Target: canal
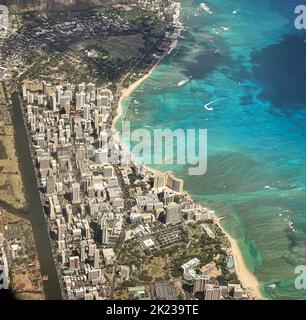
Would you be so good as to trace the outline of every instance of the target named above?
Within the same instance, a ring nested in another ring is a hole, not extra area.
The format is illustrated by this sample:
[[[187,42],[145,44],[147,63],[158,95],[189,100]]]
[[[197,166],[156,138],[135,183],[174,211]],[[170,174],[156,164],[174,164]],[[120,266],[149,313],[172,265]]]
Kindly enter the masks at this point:
[[[32,224],[36,247],[40,263],[41,271],[42,275],[48,276],[48,280],[44,281],[44,289],[47,300],[60,300],[62,299],[60,287],[57,273],[49,237],[49,233],[41,201],[34,166],[28,141],[27,131],[23,119],[23,115],[19,98],[18,93],[13,93],[11,97],[13,107],[12,114],[12,118],[15,134],[16,151],[23,180],[25,195],[28,207],[28,211],[25,218],[27,218]]]

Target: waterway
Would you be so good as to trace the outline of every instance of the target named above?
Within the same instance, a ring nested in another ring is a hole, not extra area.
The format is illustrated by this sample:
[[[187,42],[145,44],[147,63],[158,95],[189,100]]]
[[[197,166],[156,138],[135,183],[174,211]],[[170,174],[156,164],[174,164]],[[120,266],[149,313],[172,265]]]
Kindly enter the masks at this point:
[[[12,93],[12,118],[15,134],[15,141],[16,151],[22,176],[28,208],[27,213],[23,216],[30,221],[32,225],[42,275],[48,276],[48,280],[43,282],[45,295],[47,300],[61,300],[62,298],[58,277],[50,241],[48,228],[44,212],[41,201],[39,189],[38,189],[36,176],[28,140],[27,130],[24,123],[20,100],[17,93]]]

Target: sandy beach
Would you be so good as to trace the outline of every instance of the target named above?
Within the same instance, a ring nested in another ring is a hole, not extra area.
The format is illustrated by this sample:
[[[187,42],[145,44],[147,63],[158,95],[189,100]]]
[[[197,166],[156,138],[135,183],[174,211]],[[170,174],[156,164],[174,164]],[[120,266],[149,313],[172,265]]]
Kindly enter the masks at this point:
[[[238,241],[228,234],[225,230],[221,224],[219,219],[216,217],[216,222],[226,236],[229,240],[231,244],[231,248],[230,250],[234,260],[235,270],[237,276],[241,283],[243,287],[247,292],[252,297],[257,300],[266,300],[260,289],[260,284],[256,277],[250,272],[245,262],[238,244]]]
[[[124,110],[123,107],[123,100],[126,98],[130,97],[133,93],[141,84],[144,81],[149,77],[159,63],[161,59],[160,59],[150,70],[149,72],[145,74],[145,75],[135,82],[131,84],[128,88],[126,88],[121,91],[121,95],[119,100],[116,112],[117,112],[116,116],[113,121],[112,128],[114,130],[116,130],[115,127],[116,122],[121,118]]]

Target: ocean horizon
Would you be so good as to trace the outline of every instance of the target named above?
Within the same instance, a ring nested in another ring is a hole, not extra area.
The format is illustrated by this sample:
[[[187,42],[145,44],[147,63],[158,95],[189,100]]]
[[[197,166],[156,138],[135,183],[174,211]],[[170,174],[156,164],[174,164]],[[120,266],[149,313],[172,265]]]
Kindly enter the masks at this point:
[[[306,68],[306,42],[305,32],[294,29],[294,9],[300,1],[282,1],[260,0],[253,2],[245,0],[231,1],[211,0],[206,2],[212,13],[198,10],[201,1],[182,0],[183,22],[187,30],[185,39],[180,40],[176,49],[166,57],[129,97],[124,99],[123,117],[117,121],[118,129],[124,117],[131,122],[132,129],[144,128],[153,129],[208,129],[208,170],[204,176],[189,176],[187,165],[164,165],[152,167],[162,171],[171,170],[185,181],[185,189],[197,200],[215,210],[218,216],[227,218],[222,221],[226,230],[237,240],[247,266],[260,282],[265,296],[271,299],[306,299],[306,290],[295,289],[295,267],[306,264],[306,138],[306,84],[304,72]],[[214,110],[206,110],[203,106],[211,102]],[[269,288],[273,284],[277,285],[275,289]]]

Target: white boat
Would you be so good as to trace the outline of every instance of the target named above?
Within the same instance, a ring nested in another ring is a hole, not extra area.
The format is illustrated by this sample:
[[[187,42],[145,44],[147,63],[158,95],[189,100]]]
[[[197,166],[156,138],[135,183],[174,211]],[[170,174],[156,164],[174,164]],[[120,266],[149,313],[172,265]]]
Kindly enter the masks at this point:
[[[267,185],[266,187],[265,185],[265,189],[272,190],[277,190],[277,188],[273,187]]]
[[[190,79],[188,78],[186,78],[182,80],[178,83],[178,87],[180,87],[184,85],[190,81]]]
[[[229,28],[225,27],[226,26],[221,26],[221,29],[225,32],[229,31]]]

